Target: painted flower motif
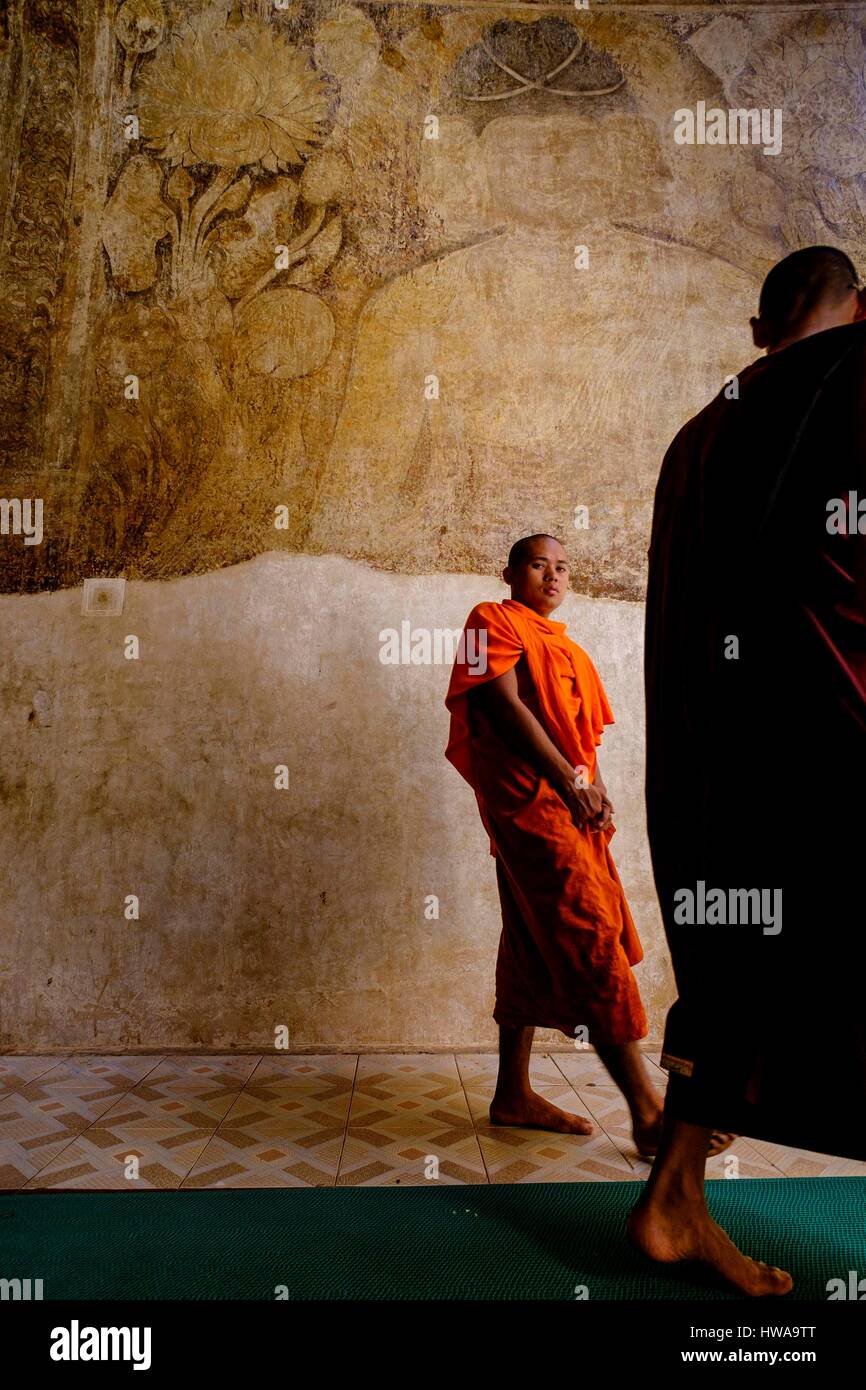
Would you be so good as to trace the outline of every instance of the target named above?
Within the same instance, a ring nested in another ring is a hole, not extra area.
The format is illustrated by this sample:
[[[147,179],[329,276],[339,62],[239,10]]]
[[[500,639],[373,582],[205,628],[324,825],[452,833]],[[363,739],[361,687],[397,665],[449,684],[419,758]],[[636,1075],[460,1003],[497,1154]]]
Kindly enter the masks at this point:
[[[838,176],[854,176],[862,170],[862,129],[866,114],[866,94],[863,83],[865,51],[861,30],[849,24],[816,16],[795,37],[789,36],[755,51],[733,85],[732,96],[741,106],[779,108],[783,111],[782,152],[785,163],[816,167]]]
[[[138,113],[144,144],[175,164],[205,163],[232,169],[257,163],[271,172],[300,165],[322,139],[328,104],[324,83],[305,58],[271,25],[251,22],[236,30],[205,28],[198,32],[193,43],[178,40],[162,52],[140,76]]]

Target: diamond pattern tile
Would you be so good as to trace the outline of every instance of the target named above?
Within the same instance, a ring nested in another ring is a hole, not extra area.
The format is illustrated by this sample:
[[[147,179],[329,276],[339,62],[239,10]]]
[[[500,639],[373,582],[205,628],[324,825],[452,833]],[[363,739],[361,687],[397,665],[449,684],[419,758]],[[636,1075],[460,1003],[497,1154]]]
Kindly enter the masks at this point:
[[[433,1181],[446,1184],[479,1183],[487,1180],[480,1147],[454,1057],[449,1055],[404,1055],[360,1056],[338,1185],[418,1185]]]
[[[334,1186],[343,1148],[357,1062],[356,1056],[288,1056],[263,1058],[184,1181],[184,1188],[225,1187],[277,1187]]]
[[[27,1080],[0,1102],[0,1166],[3,1186],[9,1188],[21,1186],[48,1164],[70,1143],[115,1105],[118,1097],[128,1094],[142,1077],[153,1070],[161,1059],[152,1057],[68,1057],[43,1073]],[[24,1181],[15,1180],[16,1172]]]
[[[789,1177],[817,1177],[866,1176],[866,1162],[793,1148],[787,1148],[764,1140],[750,1139],[749,1143],[766,1161],[773,1164],[777,1175]]]
[[[161,1187],[178,1186],[212,1135],[218,1122],[211,1111],[198,1107],[194,1100],[167,1115],[161,1103],[142,1099],[132,1093],[113,1107],[28,1183],[28,1188],[62,1186],[113,1187]],[[130,1156],[138,1159],[130,1178],[124,1171]],[[74,1176],[69,1171],[72,1166],[77,1170]],[[226,1098],[225,1109],[232,1102]]]
[[[12,1056],[10,1057],[0,1057],[0,1100],[12,1092],[19,1091],[30,1082],[57,1066],[66,1059],[54,1056]]]
[[[211,1057],[176,1055],[164,1056],[136,1088],[136,1094],[147,1100],[194,1098],[203,1104],[233,1099],[249,1080],[261,1059],[255,1056],[215,1056]]]
[[[533,1054],[530,1071],[534,1089],[552,1103],[593,1123],[593,1135],[581,1136],[489,1124],[489,1105],[496,1085],[497,1059],[494,1054],[351,1055],[6,1057],[0,1059],[0,1188],[123,1190],[171,1188],[357,1186],[575,1181],[620,1181],[643,1177],[651,1170],[633,1145],[627,1107],[599,1058],[592,1052],[569,1049]],[[866,1163],[792,1149],[753,1139],[739,1139],[730,1151],[708,1162],[708,1177],[866,1176]],[[644,1052],[653,1083],[662,1097],[668,1080],[655,1054]]]
[[[602,1129],[596,1126],[593,1135],[585,1136],[492,1125],[488,1114],[496,1083],[497,1058],[485,1055],[458,1055],[457,1062],[477,1131],[490,1181],[496,1183],[608,1180],[634,1180],[635,1172]],[[592,1120],[590,1113],[549,1056],[533,1054],[530,1066],[530,1081],[534,1090],[560,1109]]]

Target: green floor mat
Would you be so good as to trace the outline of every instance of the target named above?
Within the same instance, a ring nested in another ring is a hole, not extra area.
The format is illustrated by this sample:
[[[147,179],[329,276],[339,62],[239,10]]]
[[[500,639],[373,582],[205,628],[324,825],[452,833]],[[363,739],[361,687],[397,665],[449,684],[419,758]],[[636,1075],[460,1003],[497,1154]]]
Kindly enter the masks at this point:
[[[662,1269],[646,1262],[624,1243],[623,1220],[643,1188],[640,1182],[581,1182],[566,1184],[123,1193],[21,1193],[0,1195],[3,1277],[43,1278],[45,1299],[274,1299],[282,1286],[290,1299],[574,1299],[582,1286],[593,1300],[726,1300],[739,1296],[686,1268]],[[826,1300],[829,1279],[866,1276],[866,1177],[829,1179],[716,1180],[706,1184],[711,1213],[746,1252],[792,1271],[796,1283],[791,1298]]]

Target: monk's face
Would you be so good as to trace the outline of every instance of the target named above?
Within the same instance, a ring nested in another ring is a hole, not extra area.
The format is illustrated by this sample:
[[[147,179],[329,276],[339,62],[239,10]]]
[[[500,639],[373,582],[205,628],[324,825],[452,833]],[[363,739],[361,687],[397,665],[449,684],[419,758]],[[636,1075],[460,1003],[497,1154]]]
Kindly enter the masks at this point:
[[[520,602],[543,616],[547,616],[560,606],[567,591],[569,579],[569,568],[565,549],[553,538],[540,538],[529,543],[528,553],[518,565],[505,568],[503,577],[510,586],[512,599]]]

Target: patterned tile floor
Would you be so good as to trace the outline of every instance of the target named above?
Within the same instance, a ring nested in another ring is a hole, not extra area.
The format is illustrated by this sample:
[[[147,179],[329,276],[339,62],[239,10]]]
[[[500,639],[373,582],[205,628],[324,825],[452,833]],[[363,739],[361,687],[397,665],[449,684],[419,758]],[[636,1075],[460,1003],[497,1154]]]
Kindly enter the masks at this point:
[[[591,1120],[595,1132],[585,1137],[490,1125],[487,1113],[498,1066],[494,1054],[457,1054],[329,1056],[0,1057],[0,1189],[117,1189],[419,1185],[433,1179],[449,1184],[574,1181],[626,1181],[645,1177],[650,1167],[635,1151],[623,1099],[594,1052],[534,1053],[530,1070],[535,1090],[560,1107]],[[707,1165],[709,1177],[866,1176],[866,1164],[743,1138]],[[667,1084],[656,1052],[646,1053],[660,1095]]]

